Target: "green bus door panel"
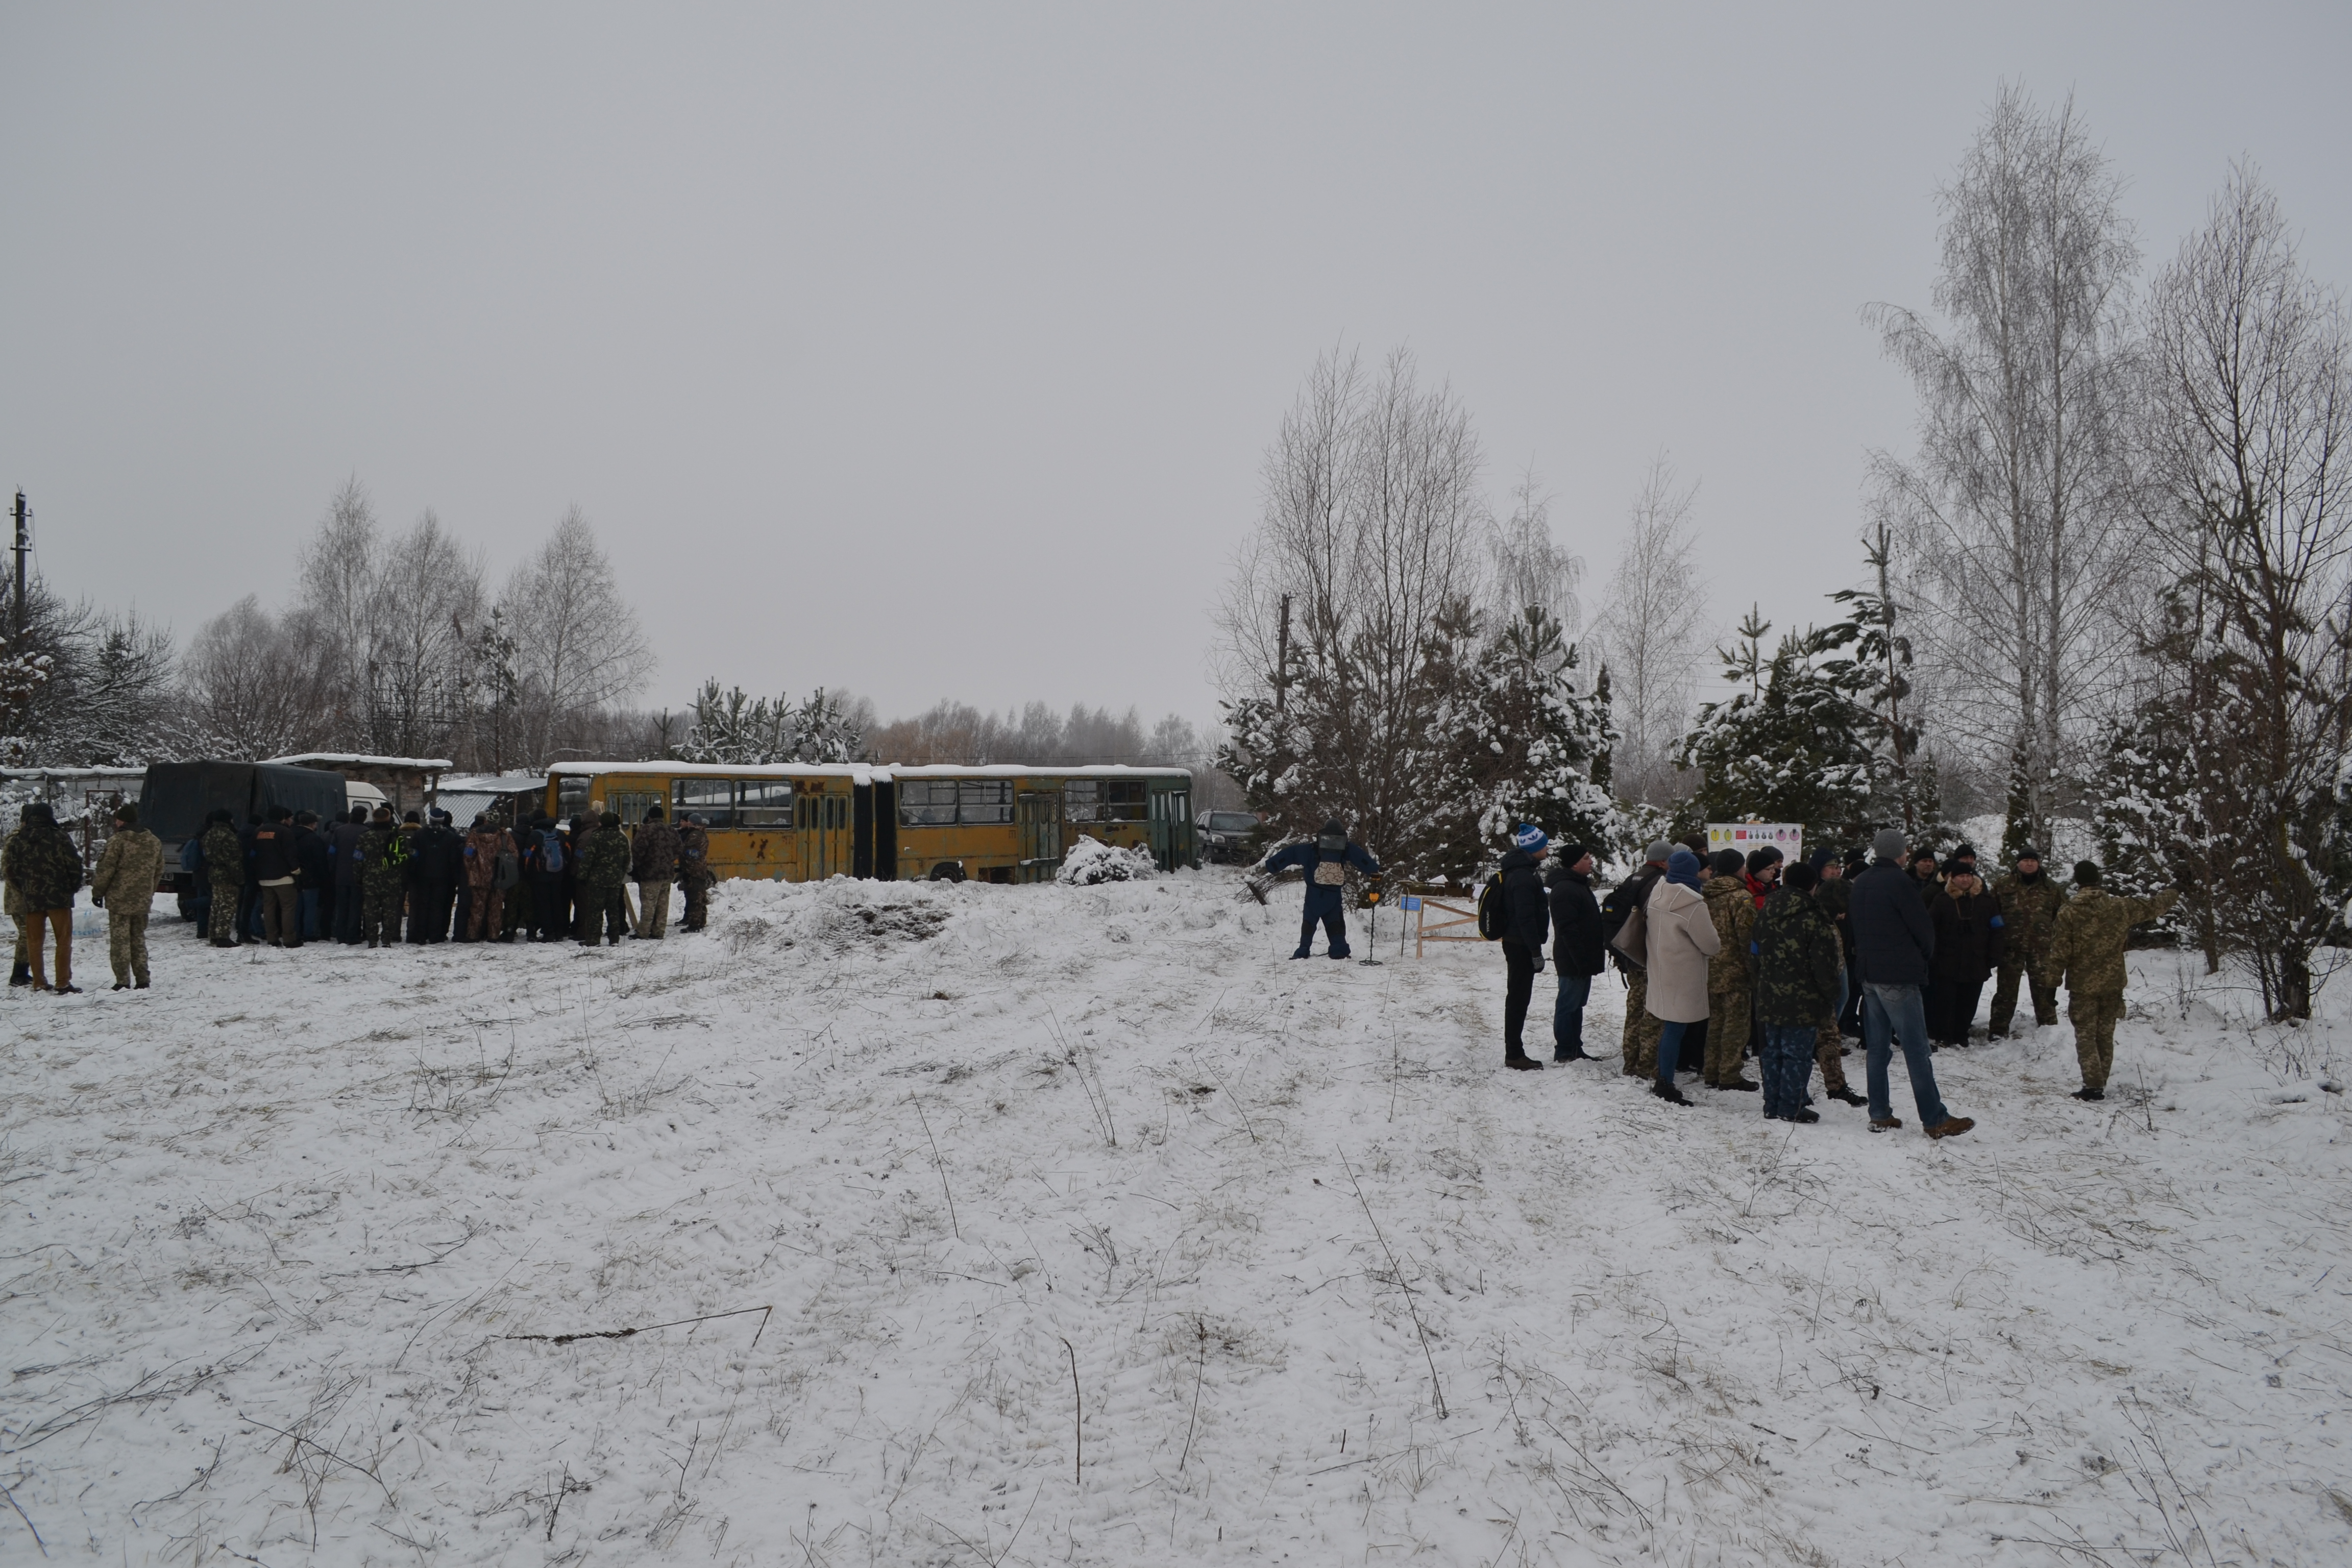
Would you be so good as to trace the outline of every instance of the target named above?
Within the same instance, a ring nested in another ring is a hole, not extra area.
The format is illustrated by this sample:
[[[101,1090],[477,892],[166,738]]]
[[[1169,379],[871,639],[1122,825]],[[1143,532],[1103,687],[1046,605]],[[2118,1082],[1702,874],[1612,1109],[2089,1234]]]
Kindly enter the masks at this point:
[[[1156,862],[1163,871],[1197,863],[1192,843],[1193,826],[1191,817],[1189,791],[1182,788],[1166,789],[1155,787],[1150,796],[1149,829],[1150,849]]]
[[[1062,800],[1058,792],[1027,791],[1017,795],[1016,811],[1020,861],[1016,879],[1023,882],[1041,882],[1053,880],[1064,857],[1062,839]]]

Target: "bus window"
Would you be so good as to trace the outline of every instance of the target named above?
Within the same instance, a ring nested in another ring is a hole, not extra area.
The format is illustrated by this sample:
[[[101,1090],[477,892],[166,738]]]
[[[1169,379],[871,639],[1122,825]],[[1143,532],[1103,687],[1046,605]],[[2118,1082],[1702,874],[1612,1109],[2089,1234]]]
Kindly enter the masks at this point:
[[[693,778],[672,780],[671,797],[677,815],[681,817],[689,813],[698,816],[708,827],[730,829],[734,825],[734,784],[732,781],[720,779]]]
[[[900,824],[910,826],[941,825],[952,825],[956,820],[956,784],[949,781],[900,781],[897,790]]]
[[[1100,785],[1103,802],[1101,820],[1118,822],[1140,822],[1146,820],[1146,784],[1141,781],[1104,781]]]
[[[965,824],[1009,824],[1013,820],[1013,786],[1010,781],[967,781],[957,784],[957,821]]]
[[[1098,781],[1074,779],[1066,782],[1063,791],[1066,820],[1075,823],[1091,823],[1100,819],[1100,785]]]
[[[793,784],[788,779],[742,781],[740,785],[740,801],[737,816],[739,826],[747,828],[782,828],[793,825]]]
[[[589,804],[591,780],[585,775],[560,775],[558,782],[558,816],[564,820],[585,814]]]
[[[662,798],[657,790],[634,790],[614,789],[608,795],[607,810],[618,814],[624,826],[633,826],[644,820],[647,808],[662,805]]]

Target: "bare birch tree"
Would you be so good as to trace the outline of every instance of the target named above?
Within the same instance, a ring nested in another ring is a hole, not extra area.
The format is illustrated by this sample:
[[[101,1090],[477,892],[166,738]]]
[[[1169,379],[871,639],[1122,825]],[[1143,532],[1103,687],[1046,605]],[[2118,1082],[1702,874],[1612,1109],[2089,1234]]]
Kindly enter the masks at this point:
[[[1629,526],[1598,625],[1611,686],[1612,716],[1622,737],[1612,757],[1611,784],[1621,797],[1659,806],[1668,804],[1679,791],[1671,756],[1690,721],[1697,676],[1715,639],[1705,582],[1696,566],[1697,539],[1693,521],[1698,485],[1683,479],[1667,454],[1654,458],[1629,512]]]
[[[639,691],[656,666],[654,655],[583,511],[576,505],[568,510],[542,547],[510,574],[498,605],[504,635],[512,640],[514,680],[523,717],[520,727],[526,764],[541,765],[551,759],[556,734],[568,712],[613,705]]]
[[[2152,293],[2150,462],[2168,587],[2163,637],[2155,648],[2161,680],[2141,720],[2179,757],[2172,830],[2143,847],[2187,879],[2221,942],[2252,970],[2273,1018],[2309,1019],[2326,944],[2342,940],[2352,866],[2352,336],[2340,299],[2305,273],[2276,199],[2251,170],[2237,169],[2208,221],[2158,279]]]
[[[1919,448],[1908,462],[1876,453],[1873,469],[1882,512],[1903,531],[1920,569],[1917,627],[1948,731],[2005,765],[2034,839],[2045,844],[2059,790],[2095,711],[2125,673],[2126,596],[2137,590],[2144,535],[2135,523],[2126,457],[2134,378],[2128,294],[2139,251],[2120,205],[2121,184],[2069,100],[2044,111],[2018,86],[2004,83],[1953,181],[1940,191],[1942,261],[1932,301],[1949,324],[1944,331],[1911,310],[1875,304],[1864,312],[1922,398]]]
[[[1224,755],[1297,821],[1339,812],[1367,837],[1401,849],[1432,830],[1436,769],[1429,763],[1432,647],[1475,636],[1484,588],[1479,547],[1489,517],[1481,489],[1483,457],[1467,415],[1446,387],[1423,388],[1412,355],[1399,349],[1369,374],[1354,354],[1320,357],[1265,456],[1262,524],[1239,554],[1222,615],[1221,664],[1234,723]],[[1281,606],[1290,605],[1286,664]]]
[[[1545,491],[1531,468],[1513,489],[1511,515],[1491,528],[1488,538],[1490,604],[1497,626],[1514,620],[1530,606],[1542,606],[1571,640],[1581,627],[1582,613],[1577,594],[1585,573],[1582,558],[1562,548],[1553,537],[1550,521],[1551,494]]]

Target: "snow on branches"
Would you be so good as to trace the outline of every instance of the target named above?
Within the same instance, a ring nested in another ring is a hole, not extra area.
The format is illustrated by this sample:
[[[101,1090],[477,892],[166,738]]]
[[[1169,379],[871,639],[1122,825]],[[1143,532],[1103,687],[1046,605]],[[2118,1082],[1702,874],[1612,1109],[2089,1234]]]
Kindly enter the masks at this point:
[[[847,763],[857,759],[865,746],[856,721],[845,715],[839,699],[819,687],[804,703],[795,704],[787,697],[751,699],[739,686],[722,692],[716,679],[709,679],[695,696],[693,723],[676,754],[680,761],[733,765]]]

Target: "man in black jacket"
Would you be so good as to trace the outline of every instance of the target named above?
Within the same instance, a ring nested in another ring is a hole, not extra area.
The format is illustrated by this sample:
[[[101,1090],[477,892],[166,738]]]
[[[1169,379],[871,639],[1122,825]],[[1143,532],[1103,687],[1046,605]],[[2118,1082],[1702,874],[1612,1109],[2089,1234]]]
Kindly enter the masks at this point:
[[[1900,863],[1905,845],[1899,829],[1883,829],[1874,839],[1874,865],[1853,883],[1848,911],[1860,970],[1871,1125],[1874,1131],[1894,1130],[1902,1125],[1892,1114],[1888,1072],[1893,1043],[1899,1038],[1920,1119],[1929,1136],[1940,1139],[1969,1131],[1974,1121],[1950,1116],[1940,1099],[1932,1069],[1922,993],[1929,979],[1935,933],[1916,882]]]
[[[270,946],[299,947],[301,943],[299,900],[299,851],[289,808],[280,805],[268,809],[267,819],[251,829],[248,881],[256,885],[266,941]]]
[[[1549,909],[1559,984],[1553,1024],[1556,1062],[1591,1059],[1582,1042],[1583,1013],[1589,1002],[1592,978],[1604,970],[1606,945],[1601,913],[1589,881],[1595,867],[1592,856],[1583,845],[1570,844],[1554,858],[1557,869],[1550,884]]]
[[[441,943],[448,939],[456,885],[463,873],[463,840],[451,825],[449,814],[435,806],[416,839],[409,941],[415,943]]]
[[[322,902],[331,895],[331,866],[326,840],[319,830],[319,819],[313,812],[298,812],[293,818],[298,873],[299,936],[304,941],[319,940],[327,933],[322,921]]]
[[[336,822],[326,836],[332,884],[332,936],[340,944],[357,945],[362,940],[364,899],[359,843],[367,830],[368,811],[364,805],[353,805],[346,817]]]
[[[1542,1064],[1526,1054],[1523,1040],[1524,1021],[1531,1000],[1533,979],[1543,968],[1543,946],[1549,932],[1549,910],[1538,865],[1549,851],[1548,835],[1530,823],[1514,830],[1513,847],[1503,856],[1499,868],[1500,889],[1505,918],[1505,933],[1501,940],[1507,973],[1505,1020],[1506,1067],[1516,1070],[1540,1070]]]

